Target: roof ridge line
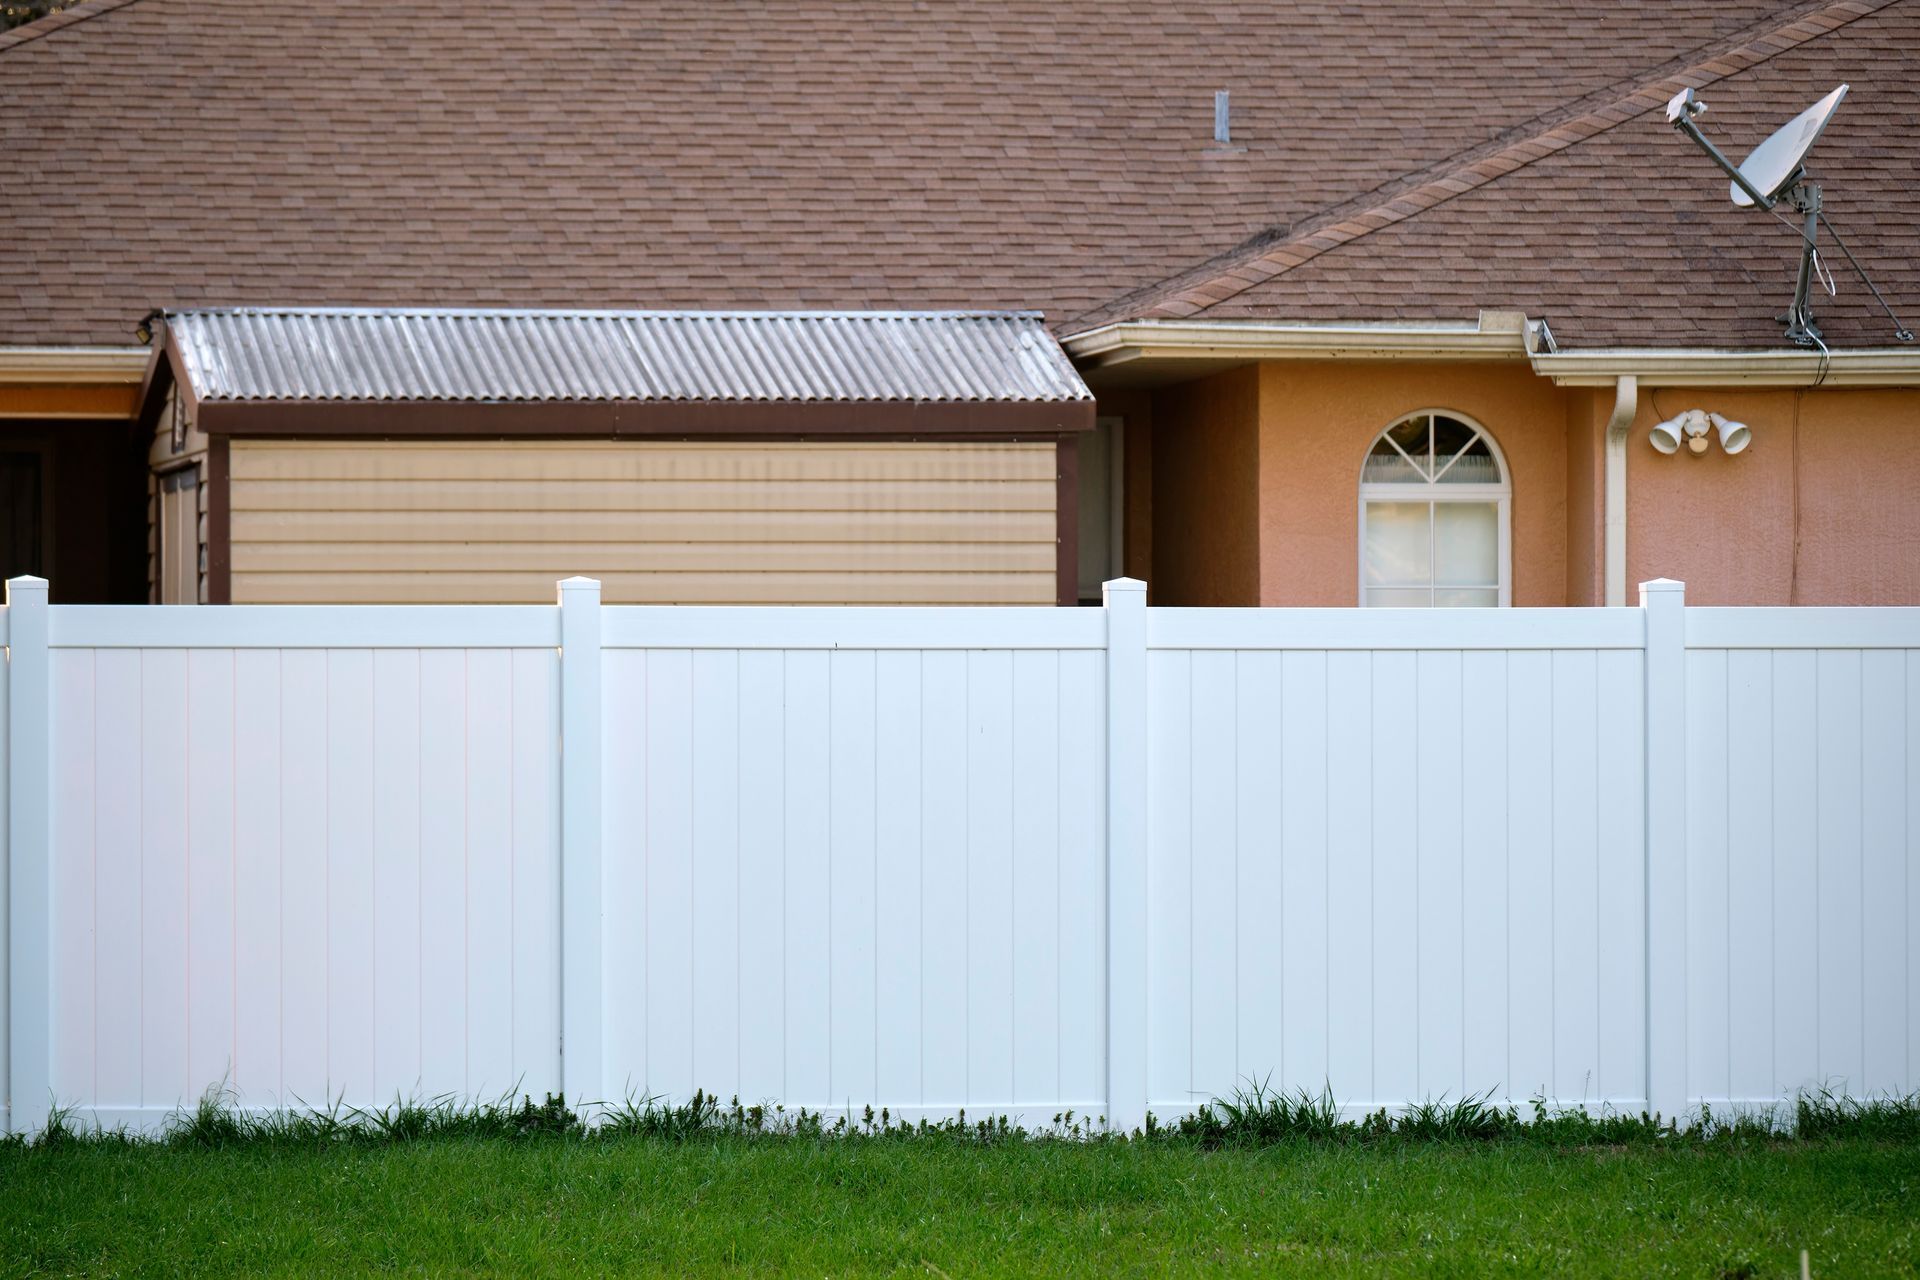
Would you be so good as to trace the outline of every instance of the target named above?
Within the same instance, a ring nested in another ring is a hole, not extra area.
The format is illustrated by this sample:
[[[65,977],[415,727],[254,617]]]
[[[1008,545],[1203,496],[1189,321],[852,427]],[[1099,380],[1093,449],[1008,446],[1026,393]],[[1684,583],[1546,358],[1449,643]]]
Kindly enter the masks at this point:
[[[52,12],[0,34],[0,53],[34,42],[56,32],[137,2],[137,0],[82,0],[82,2],[64,9]]]
[[[1133,319],[1181,319],[1215,306],[1332,250],[1481,187],[1644,114],[1684,87],[1700,88],[1743,71],[1896,4],[1899,0],[1835,0],[1827,4],[1797,11],[1790,20],[1772,27],[1751,27],[1721,46],[1701,46],[1706,55],[1676,70],[1663,70],[1651,78],[1617,82],[1624,91],[1566,117],[1550,114],[1536,117],[1540,128],[1491,149],[1469,148],[1406,176],[1405,186],[1392,183],[1322,210],[1276,239],[1260,238],[1162,282],[1124,295],[1073,320],[1072,329]],[[1369,204],[1369,198],[1384,190],[1392,193]],[[1129,299],[1147,303],[1145,307],[1128,307]]]

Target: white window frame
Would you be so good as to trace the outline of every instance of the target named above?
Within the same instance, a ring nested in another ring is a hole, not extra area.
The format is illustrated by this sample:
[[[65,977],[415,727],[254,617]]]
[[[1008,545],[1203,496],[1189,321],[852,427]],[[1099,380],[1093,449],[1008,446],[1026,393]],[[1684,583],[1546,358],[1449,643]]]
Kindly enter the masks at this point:
[[[1428,406],[1399,415],[1368,440],[1362,459],[1357,508],[1357,600],[1360,607],[1367,607],[1367,506],[1371,502],[1394,502],[1429,505],[1430,545],[1431,549],[1432,504],[1447,502],[1495,503],[1497,510],[1498,607],[1512,607],[1511,535],[1510,522],[1512,474],[1499,443],[1490,431],[1473,417],[1450,408]],[[1469,426],[1487,445],[1502,478],[1499,484],[1467,484],[1368,482],[1364,479],[1367,462],[1378,442],[1401,424],[1429,415],[1447,416]],[[1429,584],[1430,591],[1443,584]]]

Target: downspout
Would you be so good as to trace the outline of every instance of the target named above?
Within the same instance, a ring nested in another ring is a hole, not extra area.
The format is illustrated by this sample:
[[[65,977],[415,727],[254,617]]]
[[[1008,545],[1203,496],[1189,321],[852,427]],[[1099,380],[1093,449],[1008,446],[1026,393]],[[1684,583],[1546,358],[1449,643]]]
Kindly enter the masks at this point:
[[[1617,376],[1615,400],[1605,433],[1604,601],[1606,606],[1623,606],[1627,603],[1626,538],[1627,507],[1626,494],[1627,467],[1626,452],[1627,434],[1637,414],[1637,377],[1630,373]]]

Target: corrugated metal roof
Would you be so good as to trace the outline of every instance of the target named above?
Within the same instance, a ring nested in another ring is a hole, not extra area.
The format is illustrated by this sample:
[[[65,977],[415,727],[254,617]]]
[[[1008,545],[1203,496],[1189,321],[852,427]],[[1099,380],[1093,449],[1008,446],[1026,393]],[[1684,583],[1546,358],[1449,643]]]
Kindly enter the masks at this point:
[[[502,401],[708,401],[1049,402],[1090,400],[1092,395],[1036,312],[739,312],[309,309],[245,308],[171,311],[166,318],[191,387],[201,400]]]

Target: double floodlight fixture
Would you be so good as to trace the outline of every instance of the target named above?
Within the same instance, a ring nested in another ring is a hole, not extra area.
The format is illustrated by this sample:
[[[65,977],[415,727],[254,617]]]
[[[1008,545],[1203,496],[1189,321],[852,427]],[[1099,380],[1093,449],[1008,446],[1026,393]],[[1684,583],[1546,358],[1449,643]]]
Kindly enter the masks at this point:
[[[1683,445],[1694,456],[1704,454],[1709,448],[1710,432],[1718,437],[1723,451],[1730,455],[1740,454],[1751,444],[1751,433],[1747,425],[1727,418],[1720,414],[1699,409],[1690,409],[1655,425],[1650,432],[1650,442],[1658,452],[1668,455],[1677,453]]]

